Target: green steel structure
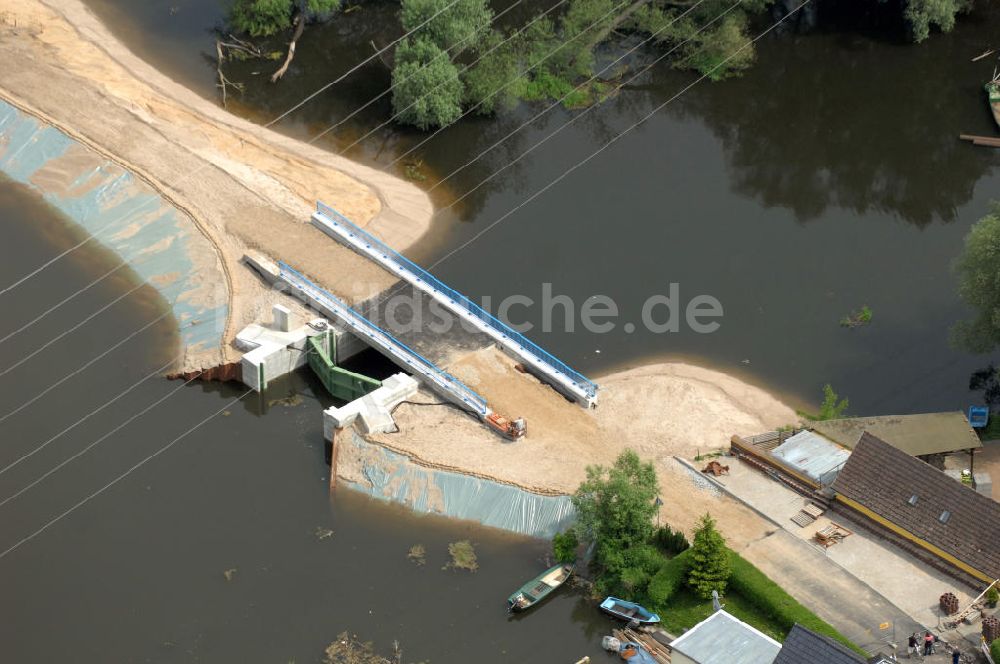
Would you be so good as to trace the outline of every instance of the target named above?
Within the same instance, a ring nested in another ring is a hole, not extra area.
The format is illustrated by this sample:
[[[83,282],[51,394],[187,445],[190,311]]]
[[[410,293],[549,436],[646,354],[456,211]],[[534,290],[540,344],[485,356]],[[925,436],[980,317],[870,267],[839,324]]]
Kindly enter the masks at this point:
[[[328,330],[323,334],[308,338],[308,363],[330,394],[336,398],[346,401],[350,401],[368,394],[381,386],[381,382],[363,375],[348,371],[337,366],[331,356],[336,358],[336,337]]]

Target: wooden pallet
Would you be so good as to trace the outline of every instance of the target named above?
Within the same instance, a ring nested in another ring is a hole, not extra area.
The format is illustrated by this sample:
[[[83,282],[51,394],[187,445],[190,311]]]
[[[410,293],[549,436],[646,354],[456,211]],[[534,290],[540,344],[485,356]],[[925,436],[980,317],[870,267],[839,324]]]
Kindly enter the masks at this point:
[[[803,528],[808,526],[815,522],[816,518],[804,510],[803,510],[791,517],[791,521],[801,528]]]
[[[815,533],[814,537],[818,543],[826,548],[828,548],[842,541],[854,532],[832,521],[831,524],[823,528]]]

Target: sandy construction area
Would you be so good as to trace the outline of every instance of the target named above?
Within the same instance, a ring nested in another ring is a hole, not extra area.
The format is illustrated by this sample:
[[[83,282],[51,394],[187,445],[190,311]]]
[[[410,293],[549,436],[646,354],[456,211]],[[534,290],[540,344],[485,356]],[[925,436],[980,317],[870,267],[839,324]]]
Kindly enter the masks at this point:
[[[371,438],[428,465],[454,469],[516,485],[541,493],[572,493],[584,477],[588,464],[610,464],[625,447],[656,463],[666,514],[672,523],[689,529],[705,510],[718,517],[733,545],[739,547],[765,533],[767,523],[738,503],[713,492],[676,461],[674,455],[689,459],[701,453],[727,446],[732,434],[755,434],[798,421],[794,411],[760,389],[718,372],[680,363],[655,364],[602,377],[598,408],[588,411],[572,403],[530,375],[515,371],[509,357],[492,347],[464,356],[448,367],[451,372],[483,395],[494,409],[506,415],[526,418],[529,435],[513,444],[490,431],[471,416],[449,406],[432,407],[403,404],[394,412],[401,433],[376,435]],[[421,395],[426,401],[437,401],[432,395]]]
[[[224,265],[231,301],[227,340],[246,323],[253,321],[273,298],[239,262],[246,248],[256,248],[276,259],[285,260],[346,299],[356,301],[383,290],[393,281],[388,274],[323,235],[307,223],[316,200],[328,201],[399,249],[405,249],[427,230],[433,209],[425,193],[409,183],[237,118],[166,77],[122,46],[79,0],[0,0],[0,59],[7,64],[0,80],[0,97],[52,125],[145,180],[167,198],[214,244]],[[191,357],[183,369],[198,369],[199,357]]]
[[[331,240],[307,223],[315,199],[328,201],[402,251],[426,231],[433,210],[427,196],[411,184],[277,134],[229,114],[167,78],[130,52],[77,0],[0,0],[0,58],[11,64],[0,79],[0,95],[141,176],[177,206],[216,247],[225,269],[231,300],[227,339],[248,322],[268,317],[267,306],[275,299],[238,260],[249,247],[294,265],[353,303],[385,289],[394,279],[385,271]],[[755,433],[794,422],[795,412],[763,391],[721,373],[680,363],[656,364],[603,377],[599,409],[586,411],[528,375],[517,372],[508,356],[490,348],[456,358],[447,368],[487,398],[492,408],[504,414],[528,419],[529,437],[516,443],[507,442],[455,408],[402,405],[396,412],[401,433],[376,436],[376,440],[425,464],[454,469],[547,493],[571,493],[583,478],[587,464],[608,464],[627,446],[656,463],[670,522],[688,529],[706,509],[718,517],[732,545],[739,549],[766,533],[766,523],[753,512],[719,495],[673,459],[725,446],[733,433]]]

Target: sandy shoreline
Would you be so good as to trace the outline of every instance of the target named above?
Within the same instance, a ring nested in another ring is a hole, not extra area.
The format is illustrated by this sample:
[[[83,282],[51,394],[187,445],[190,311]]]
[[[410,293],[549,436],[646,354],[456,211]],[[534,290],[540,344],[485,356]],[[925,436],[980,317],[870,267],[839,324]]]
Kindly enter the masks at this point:
[[[247,249],[255,249],[290,263],[348,301],[356,302],[387,288],[393,277],[313,229],[307,221],[317,199],[328,202],[394,246],[404,250],[428,230],[433,209],[427,195],[412,184],[263,128],[232,115],[171,80],[133,54],[78,0],[0,0],[0,55],[10,64],[0,82],[0,96],[141,178],[174,205],[216,247],[226,275],[230,313],[223,339],[228,342],[243,325],[260,319],[275,297],[239,261]],[[189,354],[180,370],[195,370],[237,358],[227,342],[220,350]]]

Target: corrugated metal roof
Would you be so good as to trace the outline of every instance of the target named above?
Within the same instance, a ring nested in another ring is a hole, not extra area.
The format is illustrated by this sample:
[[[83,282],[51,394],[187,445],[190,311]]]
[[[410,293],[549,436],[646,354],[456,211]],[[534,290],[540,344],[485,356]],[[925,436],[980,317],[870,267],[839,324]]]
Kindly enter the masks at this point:
[[[850,456],[850,451],[823,436],[811,431],[803,431],[787,439],[783,444],[770,451],[772,455],[791,468],[807,476],[819,484],[830,484],[835,478],[837,473]]]
[[[671,643],[671,648],[700,664],[772,664],[781,648],[781,644],[749,625],[740,621],[723,610],[719,610],[686,632]]]
[[[853,449],[863,432],[867,431],[893,446],[913,456],[951,452],[982,447],[982,443],[969,423],[964,413],[957,411],[950,412],[849,418],[816,422],[812,425],[813,430],[846,447]]]

